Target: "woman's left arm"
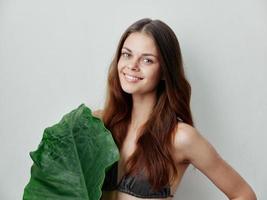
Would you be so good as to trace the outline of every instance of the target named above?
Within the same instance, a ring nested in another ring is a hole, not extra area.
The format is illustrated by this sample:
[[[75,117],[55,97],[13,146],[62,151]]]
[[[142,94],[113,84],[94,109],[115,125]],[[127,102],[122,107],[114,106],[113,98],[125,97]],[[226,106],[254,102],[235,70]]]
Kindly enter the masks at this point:
[[[175,148],[178,150],[177,153],[182,153],[184,160],[188,161],[197,168],[211,180],[229,199],[234,200],[257,200],[255,193],[248,183],[226,162],[225,162],[210,143],[193,127],[184,123],[180,125],[176,133],[175,140]]]

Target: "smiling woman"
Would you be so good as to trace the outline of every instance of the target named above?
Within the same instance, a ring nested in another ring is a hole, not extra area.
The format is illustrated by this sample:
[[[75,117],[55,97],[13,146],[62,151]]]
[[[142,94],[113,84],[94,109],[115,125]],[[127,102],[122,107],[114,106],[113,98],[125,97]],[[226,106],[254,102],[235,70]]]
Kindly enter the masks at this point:
[[[156,85],[158,84],[161,74],[161,70],[160,65],[158,59],[158,52],[153,40],[146,34],[137,32],[130,35],[125,41],[121,51],[121,55],[119,59],[118,66],[118,70],[120,82],[122,89],[126,92],[132,94],[138,93],[151,92],[151,90],[156,89]]]
[[[172,198],[189,164],[193,165],[206,175],[229,199],[256,200],[255,193],[245,180],[228,164],[222,159],[215,149],[199,132],[194,126],[190,107],[191,87],[185,76],[179,43],[174,33],[168,25],[161,21],[145,18],[134,23],[124,32],[119,42],[115,56],[109,68],[107,97],[104,109],[94,113],[101,118],[105,125],[109,129],[120,152],[120,160],[114,164],[107,172],[102,189],[103,193],[102,199],[107,200],[168,199]]]

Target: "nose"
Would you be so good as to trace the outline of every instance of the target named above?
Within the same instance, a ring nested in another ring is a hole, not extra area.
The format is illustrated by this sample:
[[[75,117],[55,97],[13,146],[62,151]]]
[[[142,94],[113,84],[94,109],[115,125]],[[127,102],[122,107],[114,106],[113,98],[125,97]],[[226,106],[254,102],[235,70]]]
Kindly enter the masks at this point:
[[[128,69],[136,71],[139,70],[139,64],[138,60],[132,60],[127,63],[127,67]]]

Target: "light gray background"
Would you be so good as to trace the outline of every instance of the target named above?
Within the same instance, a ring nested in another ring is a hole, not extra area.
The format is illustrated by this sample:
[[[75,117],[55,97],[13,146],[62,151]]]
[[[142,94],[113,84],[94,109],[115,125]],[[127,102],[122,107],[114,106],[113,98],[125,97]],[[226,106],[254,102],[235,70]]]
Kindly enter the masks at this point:
[[[23,190],[29,179],[32,162],[28,153],[37,148],[45,128],[58,122],[64,114],[84,103],[92,109],[103,108],[107,70],[122,32],[133,22],[144,17],[164,20],[175,32],[180,42],[187,76],[192,86],[192,100],[191,105],[196,127],[215,147],[222,157],[240,173],[251,185],[255,190],[259,199],[267,199],[266,188],[267,174],[266,170],[267,134],[267,82],[266,78],[267,70],[267,3],[263,0],[231,0],[217,1],[213,0],[147,1],[118,1],[22,0],[0,0],[0,142],[0,200],[14,200],[22,198]],[[175,196],[177,200],[207,200],[228,199],[202,173],[190,166]]]

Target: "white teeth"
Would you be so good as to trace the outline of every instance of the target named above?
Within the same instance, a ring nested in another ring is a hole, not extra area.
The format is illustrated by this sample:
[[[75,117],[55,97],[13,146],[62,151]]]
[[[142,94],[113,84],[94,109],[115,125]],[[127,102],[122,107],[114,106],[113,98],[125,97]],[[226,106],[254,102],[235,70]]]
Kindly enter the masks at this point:
[[[136,77],[125,74],[123,75],[127,76],[125,77],[131,80],[141,80],[141,78]]]

